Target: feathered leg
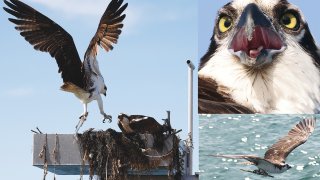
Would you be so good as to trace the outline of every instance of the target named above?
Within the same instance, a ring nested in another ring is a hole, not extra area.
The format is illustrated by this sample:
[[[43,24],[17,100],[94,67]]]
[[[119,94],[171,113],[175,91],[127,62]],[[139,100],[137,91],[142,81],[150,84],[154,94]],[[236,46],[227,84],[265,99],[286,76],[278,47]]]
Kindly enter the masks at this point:
[[[102,114],[104,116],[103,123],[105,123],[105,120],[108,119],[108,122],[111,123],[112,121],[112,117],[111,115],[107,115],[104,111],[103,108],[103,104],[102,99],[100,93],[97,97],[98,107],[99,105],[100,114]]]
[[[85,103],[84,106],[84,113],[78,118],[80,119],[77,125],[76,126],[76,132],[77,134],[79,130],[82,126],[88,115],[87,107],[87,103]]]

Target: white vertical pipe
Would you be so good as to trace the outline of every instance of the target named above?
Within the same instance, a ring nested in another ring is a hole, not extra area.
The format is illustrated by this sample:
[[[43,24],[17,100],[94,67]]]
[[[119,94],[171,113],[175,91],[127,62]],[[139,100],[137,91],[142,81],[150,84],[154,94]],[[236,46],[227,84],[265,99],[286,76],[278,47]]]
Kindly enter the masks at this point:
[[[189,138],[188,142],[188,165],[189,163],[188,172],[187,170],[188,175],[192,175],[193,174],[192,170],[193,172],[192,164],[193,166],[193,71],[195,68],[195,67],[191,61],[192,60],[187,60],[188,67],[188,77],[189,81],[188,86],[188,134]]]

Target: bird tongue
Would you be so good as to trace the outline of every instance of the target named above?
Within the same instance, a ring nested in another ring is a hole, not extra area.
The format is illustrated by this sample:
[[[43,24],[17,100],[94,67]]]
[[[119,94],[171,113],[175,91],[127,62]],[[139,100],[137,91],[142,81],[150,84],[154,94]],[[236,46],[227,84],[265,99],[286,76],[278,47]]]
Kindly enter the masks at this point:
[[[262,49],[263,48],[259,49],[253,49],[249,51],[249,54],[247,53],[251,58],[257,58],[259,56]]]
[[[231,43],[230,48],[234,50],[234,52],[240,51],[244,51],[249,57],[253,58],[257,58],[260,54],[263,49],[271,49],[278,50],[282,49],[283,43],[281,39],[277,33],[270,29],[259,26],[256,26],[251,35],[251,38],[250,36],[248,37],[247,33],[244,27],[241,28],[236,34],[233,39]]]

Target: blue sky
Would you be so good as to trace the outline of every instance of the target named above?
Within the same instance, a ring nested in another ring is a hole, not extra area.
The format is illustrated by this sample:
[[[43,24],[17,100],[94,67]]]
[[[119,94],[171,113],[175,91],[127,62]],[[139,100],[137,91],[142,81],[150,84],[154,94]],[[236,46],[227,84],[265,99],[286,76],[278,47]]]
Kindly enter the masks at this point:
[[[147,0],[124,0],[130,4],[126,11],[127,17],[124,23],[123,33],[113,51],[107,53],[101,50],[98,56],[100,68],[108,88],[107,97],[103,99],[106,113],[113,115],[113,123],[101,124],[102,117],[99,113],[96,101],[89,104],[89,117],[80,131],[93,127],[97,129],[113,128],[119,130],[117,126],[117,115],[122,112],[129,114],[141,114],[151,116],[160,121],[167,116],[165,110],[171,110],[172,127],[184,130],[180,135],[182,139],[186,139],[187,135],[187,72],[186,59],[192,59],[197,65],[197,20],[197,1],[191,1],[165,0],[156,2]],[[14,25],[7,20],[11,16],[0,9],[1,43],[0,79],[1,85],[0,93],[1,107],[0,134],[3,140],[0,150],[0,155],[3,165],[0,171],[2,175],[1,179],[42,179],[42,170],[32,166],[32,133],[29,131],[37,126],[44,132],[51,133],[73,133],[79,116],[83,111],[81,102],[71,94],[58,90],[62,83],[55,60],[51,58],[49,54],[36,51],[14,29]],[[53,1],[45,0],[25,0],[25,2],[52,19],[70,33],[73,37],[80,56],[82,58],[89,42],[96,30],[99,21],[109,1],[105,0],[97,0],[93,3],[88,0],[57,0]],[[75,179],[79,176],[67,177],[59,176],[58,180]],[[198,121],[195,121],[194,126],[197,134]],[[198,157],[197,148],[194,156]],[[196,161],[195,170],[199,169]],[[0,6],[4,6],[3,0]],[[48,178],[52,177],[51,173]]]

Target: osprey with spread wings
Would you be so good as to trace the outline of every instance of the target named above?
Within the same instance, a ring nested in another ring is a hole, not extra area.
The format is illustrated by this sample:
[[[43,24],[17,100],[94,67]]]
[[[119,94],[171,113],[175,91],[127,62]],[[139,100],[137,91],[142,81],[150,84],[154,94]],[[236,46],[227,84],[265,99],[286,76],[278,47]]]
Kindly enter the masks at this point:
[[[61,87],[62,90],[74,93],[80,100],[83,103],[84,111],[76,128],[77,132],[88,116],[87,104],[94,100],[98,102],[100,112],[103,116],[103,122],[107,119],[111,122],[112,117],[104,112],[101,94],[106,95],[107,88],[99,68],[97,58],[98,46],[100,46],[107,51],[113,50],[113,44],[116,44],[124,23],[122,23],[126,16],[123,12],[127,7],[127,3],[123,5],[123,0],[113,0],[110,2],[101,19],[97,30],[90,43],[85,53],[83,62],[81,61],[72,37],[69,33],[56,23],[36,10],[22,2],[17,0],[3,1],[9,7],[4,7],[4,10],[10,14],[16,17],[16,19],[9,18],[9,20],[16,25],[15,29],[20,31],[20,35],[24,37],[35,49],[44,52],[48,52],[51,56],[55,58],[64,83]]]

